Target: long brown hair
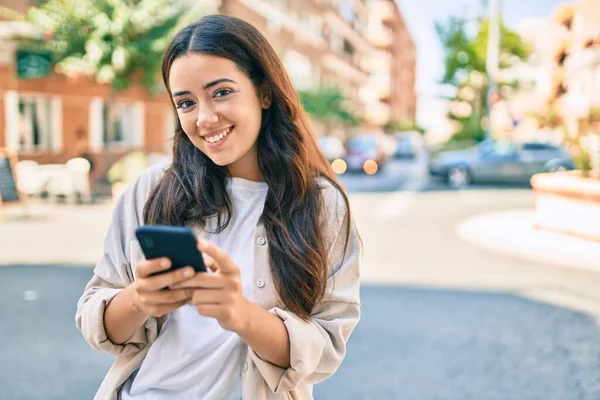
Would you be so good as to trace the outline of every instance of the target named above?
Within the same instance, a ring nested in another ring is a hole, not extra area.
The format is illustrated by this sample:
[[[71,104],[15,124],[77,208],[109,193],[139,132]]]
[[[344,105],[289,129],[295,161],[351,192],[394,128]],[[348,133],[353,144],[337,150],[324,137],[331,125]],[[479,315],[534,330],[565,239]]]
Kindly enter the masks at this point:
[[[267,83],[272,91],[271,107],[263,111],[258,143],[258,163],[268,188],[264,209],[261,219],[267,233],[271,270],[279,296],[288,310],[307,320],[316,304],[322,299],[326,291],[328,272],[328,255],[322,230],[326,211],[320,184],[316,178],[325,178],[342,194],[346,205],[346,244],[350,233],[350,214],[348,200],[329,164],[319,148],[297,94],[277,54],[256,28],[241,20],[230,16],[212,15],[186,27],[177,34],[167,49],[163,61],[162,73],[165,86],[171,95],[168,79],[171,66],[174,60],[191,52],[203,53],[231,59],[258,86]],[[218,216],[218,233],[226,228],[231,216],[231,206],[226,189],[227,168],[218,166],[194,146],[184,132],[176,115],[176,121],[173,151],[173,162],[152,192],[144,208],[144,223],[151,224],[181,225],[192,220],[206,228],[206,217]]]

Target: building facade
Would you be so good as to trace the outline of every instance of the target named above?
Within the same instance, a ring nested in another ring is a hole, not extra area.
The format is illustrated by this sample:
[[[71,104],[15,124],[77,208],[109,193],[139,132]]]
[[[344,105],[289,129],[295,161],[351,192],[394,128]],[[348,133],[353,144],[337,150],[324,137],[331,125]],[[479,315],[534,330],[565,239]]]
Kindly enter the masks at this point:
[[[416,55],[415,46],[398,6],[394,0],[222,0],[222,12],[241,18],[251,23],[263,33],[279,54],[297,89],[302,90],[329,87],[339,87],[348,99],[352,109],[363,118],[367,126],[381,126],[392,120],[414,122],[416,113],[415,71],[416,67]]]
[[[553,54],[555,63],[554,70],[553,90],[556,96],[560,98],[560,106],[571,132],[576,133],[585,128],[579,126],[580,122],[587,119],[592,109],[600,109],[600,3],[596,0],[580,0],[570,6],[564,6],[556,10],[553,16],[553,22],[564,31],[564,40],[555,47]]]
[[[384,125],[389,121],[410,122],[415,122],[417,97],[415,89],[416,81],[416,50],[415,45],[396,1],[392,0],[371,0],[367,1],[369,18],[367,36],[375,50],[369,55],[367,61],[371,74],[371,83],[364,88],[367,97],[374,87],[376,94],[366,100],[373,106],[368,108],[367,120],[376,125]]]
[[[264,34],[281,58],[297,89],[306,90],[336,86],[345,94],[350,108],[363,117],[367,126],[380,126],[391,120],[414,120],[416,99],[415,92],[415,48],[396,3],[391,0],[222,0],[218,3],[220,12],[247,20]],[[102,173],[106,143],[106,107],[110,94],[110,88],[83,78],[71,78],[56,74],[32,80],[18,79],[15,61],[16,46],[7,39],[15,32],[30,29],[24,23],[0,21],[0,146],[18,153],[20,159],[31,159],[43,163],[62,163],[72,157],[87,153],[94,158],[98,173]],[[135,149],[153,152],[168,152],[174,124],[174,116],[170,102],[165,93],[152,97],[142,88],[134,87],[118,94],[118,123],[114,142],[111,146],[112,160]],[[0,5],[20,12],[40,2],[35,0],[0,0]],[[314,124],[319,134],[331,133],[322,131]]]

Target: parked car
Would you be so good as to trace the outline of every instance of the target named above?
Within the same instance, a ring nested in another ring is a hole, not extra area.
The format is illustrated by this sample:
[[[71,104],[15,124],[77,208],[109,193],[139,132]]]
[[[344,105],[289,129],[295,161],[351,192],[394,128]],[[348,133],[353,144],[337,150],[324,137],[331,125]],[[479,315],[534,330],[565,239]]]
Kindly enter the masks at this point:
[[[392,139],[383,135],[365,134],[353,138],[348,141],[346,145],[347,153],[345,160],[347,165],[348,171],[357,172],[365,172],[369,174],[373,174],[382,170],[386,162],[393,153],[395,149],[395,144]]]
[[[570,170],[574,168],[573,160],[564,147],[540,142],[533,142],[517,143],[509,141],[486,141],[470,149],[444,152],[439,154],[430,161],[429,170],[431,176],[442,178],[453,188],[464,188],[473,182],[490,183],[528,183],[533,175],[537,173],[561,170]]]
[[[320,136],[318,140],[322,151],[330,163],[338,159],[343,159],[346,155],[346,150],[343,141],[339,138],[335,136]]]
[[[426,147],[422,135],[418,132],[407,131],[409,132],[399,132],[395,134],[397,144],[396,149],[393,155],[394,159],[412,159],[417,158],[426,153]]]

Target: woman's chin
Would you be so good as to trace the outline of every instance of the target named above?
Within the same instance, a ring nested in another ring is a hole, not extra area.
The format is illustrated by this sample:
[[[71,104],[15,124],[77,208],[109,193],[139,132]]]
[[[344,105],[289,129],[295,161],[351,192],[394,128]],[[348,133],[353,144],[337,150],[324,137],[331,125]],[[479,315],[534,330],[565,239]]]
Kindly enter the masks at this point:
[[[230,161],[229,157],[225,157],[219,156],[221,157],[210,157],[214,164],[221,167],[225,167],[230,164],[231,164],[231,159]]]

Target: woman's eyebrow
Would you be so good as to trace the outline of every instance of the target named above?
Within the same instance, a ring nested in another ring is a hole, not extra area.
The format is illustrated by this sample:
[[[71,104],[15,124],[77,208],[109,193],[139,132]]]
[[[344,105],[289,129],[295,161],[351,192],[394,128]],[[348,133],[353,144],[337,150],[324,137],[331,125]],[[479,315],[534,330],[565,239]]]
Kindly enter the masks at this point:
[[[221,83],[226,82],[237,84],[237,82],[231,79],[226,78],[222,78],[210,82],[206,84],[203,86],[203,90],[205,90],[209,88],[217,85]],[[190,95],[191,93],[190,91],[186,90],[182,91],[173,92],[171,97],[174,97],[186,95]]]
[[[209,88],[219,84],[220,83],[227,82],[237,84],[234,80],[226,78],[221,78],[208,83],[202,87],[205,90]]]

